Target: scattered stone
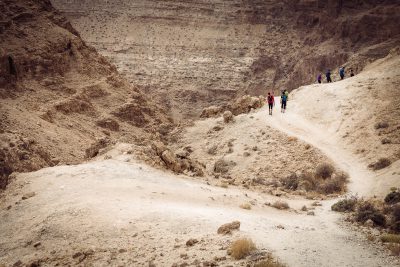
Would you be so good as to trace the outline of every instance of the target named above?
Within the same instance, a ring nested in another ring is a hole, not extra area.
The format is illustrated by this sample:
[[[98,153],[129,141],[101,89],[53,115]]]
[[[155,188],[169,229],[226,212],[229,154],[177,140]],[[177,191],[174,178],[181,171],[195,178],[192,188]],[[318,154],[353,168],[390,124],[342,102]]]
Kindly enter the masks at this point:
[[[243,153],[244,158],[245,157],[249,157],[251,154],[250,153],[246,151],[246,152]]]
[[[227,259],[226,256],[222,256],[222,257],[215,256],[214,259],[214,261],[218,261],[217,262],[221,261],[225,261]]]
[[[368,227],[373,227],[374,226],[374,222],[370,219],[369,219],[363,224]]]
[[[127,250],[122,248],[121,249],[120,248],[118,252],[120,253],[124,253],[128,251]]]
[[[282,225],[278,225],[277,228],[280,229],[284,229],[286,228]]]
[[[224,224],[218,228],[217,233],[219,234],[226,235],[232,233],[232,231],[241,229],[240,228],[240,222],[238,221],[233,221],[233,222],[225,224]]]
[[[231,111],[225,111],[223,114],[223,119],[225,123],[228,123],[233,122],[233,118],[234,119],[233,115]]]
[[[215,131],[220,131],[224,129],[225,128],[219,125],[217,125],[213,127],[212,130]]]
[[[199,242],[197,239],[194,239],[193,238],[189,239],[186,243],[186,246],[190,247],[191,246],[192,246]]]
[[[322,206],[322,204],[320,202],[316,201],[311,204],[311,205],[315,207],[316,206]]]
[[[35,247],[39,247],[41,244],[41,242],[37,242],[32,245]]]
[[[305,205],[300,209],[303,211],[307,211],[308,210],[306,206]]]
[[[306,214],[310,216],[315,216],[315,212],[313,211],[311,211]]]
[[[35,196],[37,194],[34,192],[30,192],[26,194],[25,193],[22,197],[22,200],[25,200]]]
[[[203,263],[203,267],[214,267],[219,265],[217,264],[213,261],[204,261]]]

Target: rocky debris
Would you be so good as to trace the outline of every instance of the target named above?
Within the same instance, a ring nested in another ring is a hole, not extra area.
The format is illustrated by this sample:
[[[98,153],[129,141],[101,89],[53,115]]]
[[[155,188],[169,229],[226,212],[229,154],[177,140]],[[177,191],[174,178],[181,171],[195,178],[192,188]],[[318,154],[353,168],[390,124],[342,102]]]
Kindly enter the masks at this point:
[[[96,123],[96,125],[100,126],[100,127],[108,129],[112,131],[119,131],[119,123],[115,120],[111,118],[105,118],[98,120]]]
[[[307,215],[311,216],[315,216],[315,212],[314,211],[310,211],[306,213],[308,214]]]
[[[218,116],[223,110],[223,108],[221,107],[213,106],[209,106],[211,107],[204,108],[200,116],[202,118],[209,118]]]
[[[232,161],[228,161],[224,159],[218,159],[214,164],[213,172],[214,171],[216,173],[227,173],[232,167],[236,166],[236,163]]]
[[[215,262],[213,261],[204,261],[202,264],[203,267],[214,267],[219,265]]]
[[[246,95],[239,98],[232,104],[231,108],[234,115],[238,115],[244,113],[248,113],[253,109],[257,109],[262,107],[265,101],[264,97],[260,96],[261,97],[253,97],[249,95]]]
[[[132,102],[124,104],[115,111],[112,112],[113,115],[133,125],[138,127],[142,127],[148,124],[149,121],[147,120],[143,111],[143,107],[134,101],[132,101]]]
[[[99,151],[104,148],[108,145],[110,144],[110,139],[107,137],[97,139],[89,148],[88,147],[85,151],[86,158],[92,158],[98,155]]]
[[[199,162],[190,158],[190,153],[186,150],[180,150],[175,154],[169,149],[161,142],[157,141],[152,143],[152,148],[165,164],[167,168],[175,172],[179,173],[190,172],[197,176],[204,176],[204,166]]]
[[[193,246],[194,245],[199,242],[197,239],[194,239],[193,238],[189,239],[186,243],[186,246],[189,247]]]
[[[22,196],[22,200],[26,200],[30,198],[35,196],[37,194],[34,192],[29,192],[31,193],[27,193]]]
[[[240,222],[238,221],[232,221],[234,222],[224,224],[219,227],[217,231],[218,235],[219,234],[225,235],[230,234],[235,230],[239,230],[240,228]]]
[[[223,119],[225,123],[228,123],[233,122],[234,118],[234,117],[232,113],[232,112],[229,111],[225,111],[223,114]]]
[[[40,145],[33,139],[11,134],[0,134],[1,139],[0,146],[0,190],[5,189],[11,178],[12,178],[12,172],[33,171],[48,166],[56,165],[50,154]]]

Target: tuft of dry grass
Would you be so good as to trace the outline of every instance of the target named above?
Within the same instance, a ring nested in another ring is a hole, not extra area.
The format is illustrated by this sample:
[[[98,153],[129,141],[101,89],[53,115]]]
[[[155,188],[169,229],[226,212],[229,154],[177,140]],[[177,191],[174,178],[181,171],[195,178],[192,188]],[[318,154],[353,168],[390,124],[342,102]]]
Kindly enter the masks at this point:
[[[244,203],[239,206],[239,207],[243,209],[251,210],[251,204],[247,203]]]
[[[231,253],[231,255],[234,259],[239,260],[244,258],[248,256],[253,251],[257,248],[256,247],[253,241],[249,238],[243,238],[235,241],[231,244],[231,249],[230,247]]]
[[[387,167],[391,165],[391,163],[390,159],[386,158],[380,158],[377,162],[369,164],[368,167],[374,170],[379,170]]]
[[[287,202],[278,200],[279,201],[275,201],[272,205],[272,207],[273,207],[280,210],[284,210],[289,209],[289,206]]]
[[[385,243],[395,243],[400,244],[400,235],[398,234],[383,234],[381,237],[381,241]]]

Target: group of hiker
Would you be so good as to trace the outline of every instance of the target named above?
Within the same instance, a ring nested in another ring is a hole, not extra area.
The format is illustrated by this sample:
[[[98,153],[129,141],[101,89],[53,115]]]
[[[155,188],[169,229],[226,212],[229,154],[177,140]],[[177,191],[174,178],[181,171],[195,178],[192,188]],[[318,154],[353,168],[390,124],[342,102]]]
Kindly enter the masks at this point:
[[[325,74],[327,83],[331,83],[332,81],[331,74],[331,70],[330,72],[329,68]],[[339,75],[342,81],[345,77],[345,67],[341,67],[340,69],[339,67]],[[317,77],[317,81],[320,85],[322,82],[322,73],[319,73]],[[355,75],[353,69],[350,69],[350,76],[353,77]]]
[[[281,113],[285,113],[289,94],[287,90],[282,90],[281,93],[280,101],[281,107]],[[272,111],[275,104],[275,99],[274,95],[270,92],[268,92],[267,99],[267,101],[269,109],[269,115],[272,115]],[[327,83],[331,83],[332,82],[331,71],[328,69],[325,75]],[[340,69],[339,67],[339,75],[342,81],[345,77],[345,67],[341,67]],[[322,82],[322,75],[320,72],[317,77],[317,82],[321,84]],[[350,69],[350,76],[352,77],[355,75],[353,69]]]
[[[288,99],[289,93],[287,90],[283,90],[281,93],[280,104],[281,102],[281,113],[285,113]],[[275,104],[275,98],[273,94],[269,92],[268,91],[267,100],[267,101],[269,109],[269,115],[272,115],[272,111]]]

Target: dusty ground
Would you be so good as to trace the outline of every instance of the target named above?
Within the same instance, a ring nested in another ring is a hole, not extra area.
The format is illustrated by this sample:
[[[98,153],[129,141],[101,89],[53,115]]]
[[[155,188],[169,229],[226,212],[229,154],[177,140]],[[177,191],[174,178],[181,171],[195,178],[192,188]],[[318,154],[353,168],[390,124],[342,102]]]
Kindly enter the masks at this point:
[[[1,205],[1,225],[0,262],[11,265],[20,260],[23,264],[38,261],[44,266],[73,264],[107,266],[131,265],[136,266],[148,265],[151,260],[157,266],[171,266],[174,262],[178,264],[211,261],[216,257],[228,257],[218,264],[225,265],[243,266],[245,262],[232,260],[226,253],[226,249],[232,240],[240,236],[252,237],[259,248],[272,252],[290,266],[396,266],[400,263],[378,245],[368,243],[364,236],[350,230],[338,223],[339,215],[330,211],[331,201],[323,202],[321,207],[313,207],[311,201],[294,198],[286,199],[293,210],[279,211],[263,204],[279,198],[240,189],[212,187],[184,176],[179,177],[139,164],[125,153],[131,146],[122,144],[108,154],[113,158],[75,166],[66,166],[44,169],[34,173],[19,175]],[[216,232],[220,225],[235,220],[241,221],[241,230],[230,236],[219,236]],[[303,204],[314,210],[316,216],[308,216],[306,212],[299,211]],[[240,209],[239,205],[250,200],[254,203],[251,210]],[[186,247],[185,242],[191,238],[197,238],[200,242],[192,247]],[[35,196],[22,200],[23,195],[35,191]]]
[[[381,243],[368,241],[367,236],[345,223],[339,214],[329,210],[335,199],[320,201],[321,205],[314,206],[314,201],[291,195],[278,197],[233,186],[226,188],[217,187],[184,175],[179,176],[139,163],[130,151],[136,147],[128,144],[119,144],[112,150],[90,162],[74,166],[59,166],[40,170],[36,172],[17,175],[6,192],[1,203],[0,262],[9,265],[19,261],[26,263],[38,262],[43,266],[63,265],[72,264],[110,266],[133,265],[171,266],[177,264],[205,265],[214,262],[222,266],[244,266],[259,254],[255,254],[244,261],[234,261],[227,253],[227,249],[232,241],[241,236],[251,237],[261,251],[271,252],[283,262],[291,266],[399,266],[399,259],[391,256]],[[312,110],[315,106],[301,104],[307,91],[311,92],[310,98],[318,93],[322,95],[336,93],[339,100],[340,81],[332,85],[312,86],[304,87],[291,95],[287,112],[281,115],[276,108],[273,116],[268,116],[265,107],[253,113],[236,116],[236,121],[218,132],[219,138],[213,130],[211,135],[225,141],[223,133],[233,135],[247,129],[263,127],[275,142],[281,142],[289,136],[296,137],[294,148],[304,147],[304,141],[315,147],[310,150],[317,155],[323,155],[350,175],[349,193],[365,197],[386,194],[390,186],[399,186],[398,179],[388,179],[387,172],[399,173],[397,160],[389,168],[376,172],[368,169],[366,160],[343,142],[337,142],[343,138],[339,131],[333,131],[314,118],[310,117],[306,107]],[[221,119],[208,119],[197,123],[185,133],[189,136],[197,136],[206,145],[208,130]],[[216,233],[218,226],[238,219],[241,223],[241,230],[227,236],[221,236]],[[358,83],[367,81],[372,74],[367,71],[343,82],[348,84],[348,95]],[[233,155],[238,157],[237,166],[251,166],[236,153],[246,151],[244,144],[236,142]],[[290,205],[290,210],[281,211],[267,205],[277,200],[284,200]],[[391,69],[398,63],[397,56],[382,61],[381,67]],[[261,141],[244,135],[250,146],[255,142],[261,147],[263,134],[256,130],[254,136],[260,135]],[[194,237],[200,242],[188,248],[185,242]],[[355,108],[352,116],[360,116],[364,110]],[[240,209],[240,204],[249,203],[251,210]],[[194,142],[195,151],[201,150],[201,143]],[[379,231],[370,230],[370,235],[379,236]],[[270,154],[259,154],[265,159]],[[303,204],[307,206],[307,211],[302,211]],[[285,153],[290,153],[291,145]]]

